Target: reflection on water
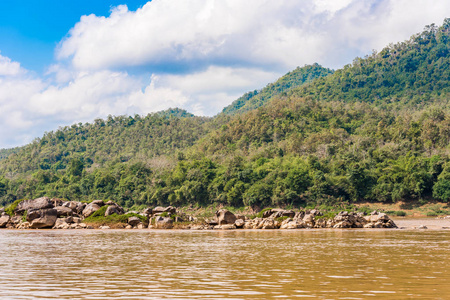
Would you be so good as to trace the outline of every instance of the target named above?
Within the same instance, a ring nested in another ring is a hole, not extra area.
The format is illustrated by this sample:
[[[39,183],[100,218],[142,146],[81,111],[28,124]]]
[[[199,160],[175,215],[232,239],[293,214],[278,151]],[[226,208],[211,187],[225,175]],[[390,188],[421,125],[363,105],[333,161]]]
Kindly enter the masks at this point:
[[[232,231],[131,231],[22,231],[0,230],[0,298],[28,299],[35,298],[79,299],[83,298],[96,299],[159,299],[163,298],[180,299],[218,298],[239,299],[288,298],[349,299],[384,298],[396,299],[409,298],[445,299],[450,294],[450,273],[448,263],[450,259],[450,231],[360,230]]]

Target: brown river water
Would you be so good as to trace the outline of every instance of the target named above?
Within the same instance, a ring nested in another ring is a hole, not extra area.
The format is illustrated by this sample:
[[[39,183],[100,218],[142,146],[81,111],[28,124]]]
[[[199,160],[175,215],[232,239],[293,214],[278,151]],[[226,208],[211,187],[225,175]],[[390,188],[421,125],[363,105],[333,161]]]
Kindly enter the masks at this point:
[[[326,229],[306,230],[245,230],[227,231],[137,230],[0,230],[0,299],[254,299],[299,298],[320,299],[450,299],[450,230],[372,229],[368,230],[354,229],[340,230]]]

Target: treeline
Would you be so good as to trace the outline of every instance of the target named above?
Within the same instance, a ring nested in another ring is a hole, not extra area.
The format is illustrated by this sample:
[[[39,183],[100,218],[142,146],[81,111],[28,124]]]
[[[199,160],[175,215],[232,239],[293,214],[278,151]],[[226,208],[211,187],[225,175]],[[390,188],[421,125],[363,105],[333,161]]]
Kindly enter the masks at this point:
[[[176,109],[148,115],[143,118],[139,115],[131,116],[109,116],[106,120],[98,119],[92,123],[78,124],[61,128],[54,132],[47,133],[41,138],[37,139],[22,149],[9,155],[7,160],[0,160],[0,174],[14,178],[15,176],[28,175],[38,170],[51,170],[56,171],[66,169],[69,162],[75,158],[81,159],[84,163],[85,168],[94,168],[103,167],[105,163],[117,160],[121,162],[134,161],[144,161],[162,155],[169,155],[174,153],[179,149],[183,149],[193,145],[207,130],[207,125],[208,118],[193,116],[184,111]]]
[[[109,117],[105,120],[96,120],[91,124],[77,124],[48,133],[0,161],[0,206],[18,199],[43,196],[60,197],[72,200],[112,199],[126,207],[137,205],[176,205],[220,203],[235,206],[270,206],[324,204],[359,201],[379,201],[383,202],[438,199],[444,201],[450,200],[450,113],[448,84],[450,77],[449,20],[445,20],[443,27],[427,26],[423,33],[415,35],[408,41],[394,45],[334,72],[315,65],[295,70],[265,89],[244,96],[224,113],[212,118],[195,117],[182,110],[174,109],[144,117],[134,116]]]
[[[16,180],[1,179],[0,195],[4,204],[15,198],[31,198],[45,195],[76,200],[91,199],[113,199],[124,206],[141,205],[181,205],[189,203],[208,204],[217,202],[235,206],[252,205],[260,206],[321,203],[335,203],[341,201],[394,201],[432,197],[445,201],[450,198],[450,165],[447,150],[450,137],[450,110],[436,107],[415,111],[411,110],[399,111],[380,110],[368,104],[350,104],[309,100],[294,97],[276,100],[264,107],[243,115],[236,116],[227,124],[209,134],[194,146],[173,156],[156,157],[152,160],[123,162],[119,159],[112,160],[102,167],[88,169],[83,158],[72,158],[65,170],[41,169],[29,177]]]

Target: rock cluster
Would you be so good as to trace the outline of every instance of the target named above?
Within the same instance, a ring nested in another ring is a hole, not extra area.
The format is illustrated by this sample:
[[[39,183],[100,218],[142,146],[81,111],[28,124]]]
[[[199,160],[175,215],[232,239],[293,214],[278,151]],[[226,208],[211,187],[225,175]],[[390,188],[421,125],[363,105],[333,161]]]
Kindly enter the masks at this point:
[[[144,212],[145,216],[149,219],[149,224],[148,229],[173,229],[175,221],[180,223],[187,221],[191,222],[195,220],[194,219],[185,215],[186,214],[179,212],[174,206],[162,207],[159,206],[152,209],[148,207]]]
[[[111,201],[105,203],[101,200],[95,200],[88,204],[83,202],[73,201],[66,201],[56,198],[43,197],[32,200],[24,200],[18,204],[14,211],[14,216],[11,217],[2,211],[0,214],[0,228],[5,227],[9,228],[28,229],[28,228],[35,229],[47,228],[62,229],[88,229],[92,227],[82,223],[84,219],[100,209],[103,206],[107,205],[105,217],[114,213],[119,214],[124,214],[123,208]]]
[[[128,217],[127,222],[122,228],[133,229],[173,229],[176,223],[176,228],[181,228],[195,230],[204,230],[219,229],[223,230],[240,229],[289,229],[312,228],[397,228],[395,224],[385,213],[373,212],[368,216],[360,212],[351,212],[343,211],[334,216],[324,216],[322,212],[315,209],[297,211],[281,209],[271,209],[265,210],[253,219],[243,215],[237,215],[225,209],[218,210],[212,220],[200,221],[179,211],[174,206],[162,207],[158,206],[154,208],[147,208],[141,212],[136,212]],[[112,201],[105,202],[101,200],[97,200],[87,203],[72,201],[65,201],[55,198],[42,197],[32,200],[26,200],[19,203],[14,211],[14,216],[10,216],[0,209],[0,227],[27,229],[51,228],[56,229],[88,229],[93,227],[83,223],[84,219],[90,216],[104,207],[104,216],[108,217],[114,214],[121,215],[125,214],[124,208]],[[109,226],[101,226],[100,229],[109,229]]]
[[[213,229],[234,229],[238,228],[251,229],[289,229],[312,228],[397,228],[394,222],[384,213],[374,212],[371,215],[367,216],[360,212],[351,212],[343,211],[332,218],[326,218],[322,213],[317,210],[307,210],[296,212],[291,210],[273,209],[264,212],[263,216],[251,219],[245,217],[236,218],[234,222],[231,222],[234,219],[229,215],[233,213],[226,211],[219,211],[216,216],[219,221],[221,216],[228,215],[230,222],[222,222],[217,221],[217,226],[214,222],[210,222],[210,225],[215,225]]]

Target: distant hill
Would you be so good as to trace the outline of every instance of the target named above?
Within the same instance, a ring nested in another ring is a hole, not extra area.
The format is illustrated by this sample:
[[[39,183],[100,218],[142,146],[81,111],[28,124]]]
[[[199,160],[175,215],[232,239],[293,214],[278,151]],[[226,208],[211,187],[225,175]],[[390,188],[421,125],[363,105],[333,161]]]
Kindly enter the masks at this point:
[[[283,76],[275,82],[269,84],[264,88],[260,90],[255,90],[245,94],[228,106],[223,109],[222,113],[229,115],[240,113],[255,109],[263,105],[269,101],[274,97],[295,88],[311,82],[315,79],[327,76],[333,74],[333,70],[323,67],[316,63],[312,65],[306,65],[303,67],[299,67]]]

